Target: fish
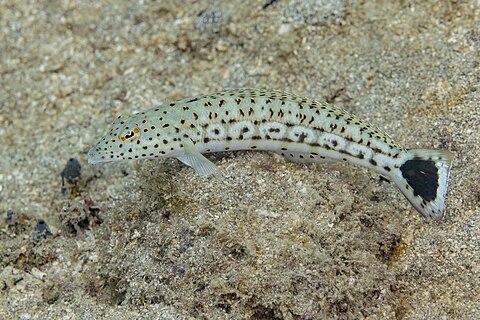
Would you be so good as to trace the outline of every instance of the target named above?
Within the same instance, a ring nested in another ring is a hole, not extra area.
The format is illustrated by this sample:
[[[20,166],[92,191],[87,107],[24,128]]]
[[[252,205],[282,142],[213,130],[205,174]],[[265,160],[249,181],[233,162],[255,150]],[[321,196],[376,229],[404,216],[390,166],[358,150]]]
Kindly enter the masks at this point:
[[[298,96],[284,91],[263,89],[232,89],[205,95],[157,104],[150,109],[133,115],[122,114],[113,123],[109,131],[94,144],[88,152],[88,163],[95,164],[114,161],[165,158],[176,158],[202,175],[219,175],[219,168],[203,155],[207,153],[241,150],[258,150],[275,152],[291,161],[302,163],[321,163],[346,162],[370,169],[394,182],[406,198],[419,213],[434,220],[441,220],[444,216],[450,170],[454,156],[448,150],[432,149],[407,149],[398,144],[385,132],[342,109],[327,103]]]

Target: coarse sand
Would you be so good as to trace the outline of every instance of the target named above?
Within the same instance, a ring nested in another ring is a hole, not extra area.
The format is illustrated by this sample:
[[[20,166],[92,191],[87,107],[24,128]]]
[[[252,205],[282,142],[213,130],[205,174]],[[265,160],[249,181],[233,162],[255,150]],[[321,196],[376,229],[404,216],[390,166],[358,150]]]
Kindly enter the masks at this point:
[[[452,1],[242,0],[136,1],[0,1],[0,319],[480,319],[480,21],[480,3],[475,0]],[[174,159],[87,165],[86,155],[89,148],[119,114],[139,112],[161,102],[237,87],[280,89],[338,105],[383,129],[408,148],[442,148],[455,153],[444,221],[433,222],[420,216],[393,185],[372,172],[346,164],[306,165],[291,163],[271,153],[241,152],[208,155],[223,170],[220,178],[204,178]]]

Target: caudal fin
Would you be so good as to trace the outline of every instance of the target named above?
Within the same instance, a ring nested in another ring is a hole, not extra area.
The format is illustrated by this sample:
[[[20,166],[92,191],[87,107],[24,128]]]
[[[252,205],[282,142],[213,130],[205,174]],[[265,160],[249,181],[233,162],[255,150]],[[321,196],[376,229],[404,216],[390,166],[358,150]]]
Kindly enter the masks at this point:
[[[443,150],[413,149],[408,151],[408,156],[400,167],[400,174],[393,178],[396,184],[408,200],[423,216],[438,220],[443,219],[445,208],[445,196],[447,191],[450,167],[453,159],[453,153]]]

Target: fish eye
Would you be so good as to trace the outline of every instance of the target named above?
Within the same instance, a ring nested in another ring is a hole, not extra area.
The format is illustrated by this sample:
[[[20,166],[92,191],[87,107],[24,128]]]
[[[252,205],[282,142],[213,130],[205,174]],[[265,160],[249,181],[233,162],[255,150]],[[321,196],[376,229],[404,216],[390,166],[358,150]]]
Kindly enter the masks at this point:
[[[123,141],[132,141],[138,139],[140,136],[140,132],[139,128],[131,128],[133,129],[126,130],[122,133],[118,135],[118,138]]]

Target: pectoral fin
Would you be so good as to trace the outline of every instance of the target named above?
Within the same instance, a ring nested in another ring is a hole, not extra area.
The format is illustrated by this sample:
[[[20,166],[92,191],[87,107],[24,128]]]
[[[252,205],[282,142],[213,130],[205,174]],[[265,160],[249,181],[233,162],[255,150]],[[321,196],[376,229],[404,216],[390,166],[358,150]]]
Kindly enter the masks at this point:
[[[219,171],[218,167],[204,156],[194,147],[193,143],[186,143],[184,149],[185,153],[176,158],[188,166],[192,167],[196,171],[201,175],[207,176],[212,175],[218,175]]]

